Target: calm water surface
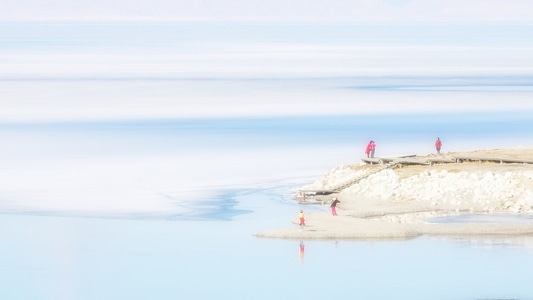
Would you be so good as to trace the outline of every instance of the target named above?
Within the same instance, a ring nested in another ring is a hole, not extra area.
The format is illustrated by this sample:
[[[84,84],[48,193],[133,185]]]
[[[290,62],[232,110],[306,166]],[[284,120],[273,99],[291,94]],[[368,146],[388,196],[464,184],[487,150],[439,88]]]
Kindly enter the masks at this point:
[[[1,215],[0,221],[3,246],[0,252],[2,295],[10,299],[174,299],[178,298],[199,299],[236,299],[252,297],[259,299],[309,297],[350,297],[372,299],[531,299],[529,273],[533,265],[533,242],[532,238],[472,239],[458,240],[439,238],[419,238],[414,240],[362,242],[352,241],[293,241],[257,239],[251,235],[253,231],[266,225],[279,226],[279,221],[255,221],[246,218],[226,221],[131,220]],[[287,217],[296,207],[279,208],[279,217]]]

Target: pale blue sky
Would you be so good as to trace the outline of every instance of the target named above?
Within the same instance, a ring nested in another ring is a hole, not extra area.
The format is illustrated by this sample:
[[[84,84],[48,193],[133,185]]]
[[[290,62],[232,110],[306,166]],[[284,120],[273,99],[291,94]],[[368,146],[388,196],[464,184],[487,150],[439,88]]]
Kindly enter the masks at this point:
[[[533,1],[529,0],[138,0],[134,1],[126,0],[4,0],[0,2],[0,20],[153,20],[272,20],[295,21],[435,21],[439,22],[502,21],[511,21],[528,22],[533,21]]]

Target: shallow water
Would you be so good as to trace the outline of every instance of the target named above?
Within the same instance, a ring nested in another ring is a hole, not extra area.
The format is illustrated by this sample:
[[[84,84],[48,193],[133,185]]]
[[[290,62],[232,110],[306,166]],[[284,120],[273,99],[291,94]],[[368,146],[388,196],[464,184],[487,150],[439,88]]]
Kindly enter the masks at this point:
[[[285,194],[289,185],[278,188],[252,189],[228,195],[235,204],[194,219],[185,219],[181,217],[157,218],[140,218],[132,216],[117,218],[91,218],[5,214],[0,214],[0,238],[3,242],[0,252],[0,281],[4,283],[1,295],[13,299],[90,299],[113,298],[144,299],[150,298],[165,299],[185,298],[192,299],[232,298],[253,297],[259,299],[306,297],[342,297],[348,295],[359,298],[372,299],[398,298],[406,299],[528,299],[532,296],[528,276],[533,263],[533,237],[471,238],[452,239],[423,237],[404,241],[303,241],[260,239],[253,236],[254,232],[268,228],[289,227],[300,207]],[[306,206],[306,212],[325,210],[322,206]]]
[[[529,223],[533,222],[533,215],[529,214],[513,214],[511,213],[505,214],[493,214],[489,215],[483,214],[467,214],[463,215],[442,217],[432,218],[427,221],[434,223],[493,223]]]
[[[11,299],[91,299],[112,298],[145,299],[149,298],[166,299],[184,298],[193,299],[232,298],[253,297],[259,299],[307,297],[340,297],[348,295],[359,298],[374,299],[394,298],[403,299],[529,299],[531,293],[528,274],[532,266],[532,237],[493,239],[469,239],[462,240],[423,238],[406,241],[351,242],[347,241],[293,241],[257,239],[251,235],[254,229],[264,226],[248,220],[216,221],[127,220],[1,215],[0,221],[3,246],[0,252],[0,278],[3,283],[2,295]]]

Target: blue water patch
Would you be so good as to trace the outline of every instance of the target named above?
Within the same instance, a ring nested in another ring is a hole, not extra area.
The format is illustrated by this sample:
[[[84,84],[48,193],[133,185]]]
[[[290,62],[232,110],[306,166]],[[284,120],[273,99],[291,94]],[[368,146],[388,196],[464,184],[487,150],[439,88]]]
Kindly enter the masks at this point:
[[[439,217],[428,219],[429,222],[434,223],[533,223],[533,215],[529,214],[466,214],[468,215],[449,216],[443,217]]]
[[[252,118],[235,117],[231,118],[194,118],[138,120],[62,122],[26,123],[0,123],[0,130],[65,131],[84,131],[105,132],[132,131],[141,133],[146,132],[166,132],[177,131],[212,132],[236,133],[240,134],[248,132],[271,133],[301,132],[311,131],[318,134],[322,131],[333,133],[341,131],[348,131],[358,127],[372,127],[379,126],[378,130],[388,126],[392,130],[406,126],[408,130],[412,130],[411,124],[418,126],[425,124],[429,126],[443,124],[447,126],[460,122],[463,126],[482,122],[484,127],[489,123],[497,123],[498,126],[520,122],[533,122],[530,112],[500,111],[501,112],[455,113],[428,113],[378,114],[323,116],[260,117]],[[464,128],[467,132],[470,128]]]
[[[403,146],[414,145],[421,142],[430,145],[436,136],[440,136],[447,147],[452,142],[457,147],[473,147],[508,148],[533,139],[533,119],[530,112],[520,112],[431,114],[318,116],[304,117],[244,118],[194,119],[176,119],[160,120],[81,122],[20,124],[0,124],[0,135],[3,140],[14,140],[18,142],[5,145],[2,150],[4,157],[29,155],[39,157],[64,155],[69,156],[85,156],[133,154],[184,153],[191,151],[219,151],[279,149],[286,147],[303,147],[307,145],[314,147],[362,147],[371,139],[378,141],[378,149],[381,153],[392,152]]]
[[[408,92],[462,92],[466,93],[475,92],[504,92],[506,93],[518,91],[522,91],[533,92],[533,75],[528,74],[524,75],[488,75],[454,76],[387,76],[361,78],[344,79],[345,86],[339,88],[349,89],[373,91]]]
[[[188,203],[188,208],[191,208],[192,213],[177,215],[169,217],[170,220],[213,220],[230,221],[235,217],[240,215],[253,213],[253,210],[247,209],[242,209],[238,208],[239,202],[236,198],[245,191],[235,190],[236,191],[226,192],[212,199],[197,200]]]
[[[392,27],[389,23],[329,22],[325,23],[315,22],[159,22],[122,22],[1,22],[0,25],[5,29],[0,34],[0,40],[6,40],[10,42],[41,41],[60,43],[68,42],[81,45],[85,42],[96,42],[108,44],[112,42],[127,42],[133,45],[137,43],[147,44],[157,42],[157,45],[187,45],[191,43],[206,40],[219,43],[246,41],[253,43],[269,42],[286,43],[327,43],[335,45],[348,43],[353,44],[375,43],[382,44],[384,40],[391,44],[437,44],[442,45],[451,44],[458,45],[465,44],[502,45],[520,45],[529,43],[533,40],[531,24],[523,23],[510,23],[426,24],[422,26],[417,23],[395,23]]]

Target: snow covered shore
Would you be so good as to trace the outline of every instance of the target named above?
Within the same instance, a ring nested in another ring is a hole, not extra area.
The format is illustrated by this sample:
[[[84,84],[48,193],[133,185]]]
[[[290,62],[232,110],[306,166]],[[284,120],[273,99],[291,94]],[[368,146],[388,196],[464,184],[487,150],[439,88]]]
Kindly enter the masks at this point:
[[[261,232],[255,235],[262,237],[293,238],[345,238],[349,239],[386,238],[407,238],[424,234],[433,235],[470,235],[533,234],[533,222],[502,222],[434,223],[429,221],[431,217],[451,216],[461,214],[533,214],[533,165],[520,163],[503,163],[480,161],[436,164],[430,165],[405,165],[388,168],[383,165],[368,165],[359,163],[337,167],[302,190],[332,190],[348,182],[355,182],[337,194],[326,196],[318,196],[315,200],[307,198],[305,204],[316,202],[328,204],[333,196],[340,198],[339,216],[335,217],[326,212],[309,215],[307,230],[300,232],[294,228]],[[491,150],[444,154],[438,157],[447,158],[462,156],[486,158],[505,158],[533,160],[533,148],[516,149]],[[430,155],[415,157],[421,161],[436,156]]]

